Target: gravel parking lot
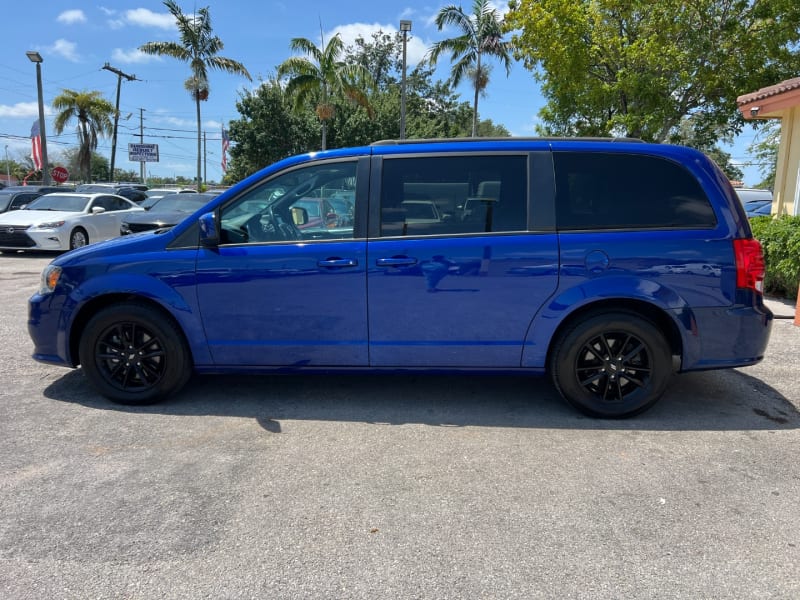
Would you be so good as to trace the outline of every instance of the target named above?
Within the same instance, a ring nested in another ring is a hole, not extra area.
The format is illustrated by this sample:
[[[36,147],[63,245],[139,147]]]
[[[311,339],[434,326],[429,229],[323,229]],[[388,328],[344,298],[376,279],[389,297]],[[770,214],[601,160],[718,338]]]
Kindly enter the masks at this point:
[[[0,254],[0,365],[0,598],[796,598],[800,597],[800,359],[800,329],[789,320],[776,320],[766,361],[750,368],[678,376],[664,399],[652,411],[628,421],[597,421],[579,415],[560,400],[547,379],[435,376],[197,377],[172,401],[146,408],[114,406],[90,390],[81,373],[34,363],[26,327],[27,299],[36,289],[47,255]]]

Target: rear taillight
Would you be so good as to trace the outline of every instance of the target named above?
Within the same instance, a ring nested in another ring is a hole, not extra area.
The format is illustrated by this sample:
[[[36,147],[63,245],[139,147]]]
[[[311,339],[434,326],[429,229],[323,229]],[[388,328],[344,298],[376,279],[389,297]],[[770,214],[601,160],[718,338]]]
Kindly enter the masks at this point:
[[[763,282],[765,274],[765,264],[761,245],[759,241],[755,239],[733,239],[736,267],[736,282],[737,288],[751,289],[759,293],[763,293]]]

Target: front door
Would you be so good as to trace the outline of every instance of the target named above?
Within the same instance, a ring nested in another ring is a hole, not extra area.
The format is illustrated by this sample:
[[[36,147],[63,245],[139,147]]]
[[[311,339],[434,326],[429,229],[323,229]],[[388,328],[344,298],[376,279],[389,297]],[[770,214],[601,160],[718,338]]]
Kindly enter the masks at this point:
[[[304,166],[280,173],[221,207],[218,216],[221,229],[221,244],[215,248],[202,248],[198,254],[197,279],[198,298],[209,347],[216,364],[247,366],[367,366],[368,359],[366,305],[366,242],[355,238],[353,225],[340,227],[324,222],[311,223],[305,210],[299,211],[305,218],[294,216],[293,205],[301,206],[337,194],[359,198],[361,187],[367,184],[366,177],[359,177],[357,160],[345,160]]]

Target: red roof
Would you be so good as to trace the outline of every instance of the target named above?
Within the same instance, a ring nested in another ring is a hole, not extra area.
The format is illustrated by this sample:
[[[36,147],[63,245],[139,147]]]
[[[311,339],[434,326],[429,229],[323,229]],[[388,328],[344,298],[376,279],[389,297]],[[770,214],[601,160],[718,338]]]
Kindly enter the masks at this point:
[[[788,92],[796,90],[800,90],[800,77],[787,80],[774,85],[759,89],[758,91],[743,95],[737,98],[737,105],[740,106],[756,101],[764,100]]]

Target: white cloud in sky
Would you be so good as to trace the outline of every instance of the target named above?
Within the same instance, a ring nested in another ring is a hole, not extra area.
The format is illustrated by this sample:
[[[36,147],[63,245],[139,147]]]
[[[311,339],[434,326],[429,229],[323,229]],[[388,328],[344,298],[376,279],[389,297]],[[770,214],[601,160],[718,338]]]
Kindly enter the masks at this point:
[[[176,26],[175,18],[169,13],[156,13],[148,9],[138,8],[139,9],[127,10],[124,14],[125,20],[128,24],[146,27],[155,27],[163,29],[170,29]]]
[[[47,48],[49,52],[60,55],[62,57],[72,62],[79,62],[80,58],[77,52],[77,44],[61,38],[53,42],[55,43]]]
[[[12,105],[0,105],[0,118],[38,118],[38,102],[22,102]]]
[[[66,24],[72,24],[86,22],[86,17],[83,11],[78,9],[74,9],[65,11],[58,15],[57,20],[58,22]]]
[[[163,60],[158,56],[146,54],[137,49],[125,50],[119,48],[115,48],[112,52],[112,59],[115,61],[128,64],[140,64]]]
[[[359,23],[350,24],[339,26],[325,34],[326,44],[329,39],[338,33],[341,37],[346,46],[353,45],[359,36],[369,41],[375,32],[380,31],[390,34],[398,33],[398,26],[374,23],[373,24]],[[407,61],[410,69],[413,69],[424,57],[428,49],[426,44],[419,38],[414,36],[413,28],[408,38],[407,47]]]

